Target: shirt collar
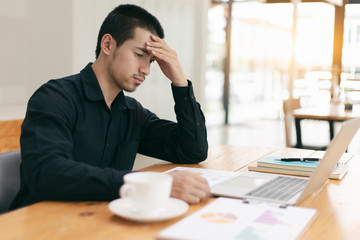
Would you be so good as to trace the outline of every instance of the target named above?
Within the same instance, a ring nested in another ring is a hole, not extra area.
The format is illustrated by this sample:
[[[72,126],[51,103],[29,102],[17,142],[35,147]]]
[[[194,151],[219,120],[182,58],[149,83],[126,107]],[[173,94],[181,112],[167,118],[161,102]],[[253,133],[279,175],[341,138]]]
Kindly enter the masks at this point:
[[[104,97],[97,79],[95,74],[91,66],[92,64],[93,63],[88,63],[86,67],[80,72],[82,81],[83,83],[85,94],[86,95],[88,99],[95,101],[102,100],[104,100]]]
[[[84,90],[86,97],[90,100],[94,101],[98,101],[102,100],[105,101],[104,97],[97,79],[95,74],[91,66],[92,64],[91,62],[87,64],[87,65],[80,73],[84,88]],[[120,101],[120,105],[122,105],[124,109],[125,108],[134,109],[135,107],[133,103],[127,99],[126,99],[124,94],[122,90],[118,95],[115,100]]]

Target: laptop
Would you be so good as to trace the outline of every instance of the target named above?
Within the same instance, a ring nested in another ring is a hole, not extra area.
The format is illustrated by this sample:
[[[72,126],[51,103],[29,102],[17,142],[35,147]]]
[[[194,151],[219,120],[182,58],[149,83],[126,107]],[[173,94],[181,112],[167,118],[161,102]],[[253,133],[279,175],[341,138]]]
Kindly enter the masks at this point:
[[[246,172],[236,176],[226,181],[217,184],[211,187],[211,193],[216,196],[220,196],[236,198],[240,198],[246,201],[263,201],[276,203],[281,206],[292,205],[297,205],[309,196],[319,190],[325,184],[334,168],[349,145],[352,139],[360,127],[360,118],[356,118],[345,122],[328,147],[322,159],[313,173],[310,178],[280,175],[260,172]]]

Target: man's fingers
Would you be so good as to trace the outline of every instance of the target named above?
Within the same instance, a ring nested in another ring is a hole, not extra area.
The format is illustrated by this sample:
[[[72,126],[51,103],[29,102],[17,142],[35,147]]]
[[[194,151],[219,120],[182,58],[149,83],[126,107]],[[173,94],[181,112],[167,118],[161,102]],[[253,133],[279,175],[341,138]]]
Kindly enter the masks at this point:
[[[164,39],[161,38],[155,35],[151,35],[150,37],[153,42],[157,42],[164,43],[166,45],[167,45]]]
[[[188,82],[184,74],[182,69],[176,52],[168,46],[165,40],[158,37],[152,34],[150,41],[145,44],[146,49],[153,55],[161,70],[168,79],[176,86],[188,86]]]
[[[177,55],[175,51],[167,49],[166,49],[159,47],[150,46],[146,46],[146,49],[153,55],[158,59],[160,59],[166,61],[176,60],[177,59]]]
[[[195,204],[199,202],[208,198],[210,193],[210,189],[206,179],[203,178],[192,172],[188,172],[182,171],[184,172],[173,172],[168,174],[173,175],[173,182],[171,196],[177,198],[181,199],[191,204]]]
[[[155,51],[155,52],[173,59],[175,59],[177,58],[177,54],[175,50],[171,49],[164,40],[154,35],[151,35],[151,39],[154,41],[150,41],[146,43],[146,46],[147,50],[151,51]]]
[[[210,194],[210,188],[208,184],[207,180],[201,177],[197,178],[198,184],[194,185],[194,186],[198,192],[199,195],[201,199],[207,198]]]
[[[160,40],[159,42],[151,41],[146,42],[146,46],[149,46],[155,48],[162,48],[170,50],[172,50],[166,43],[163,39],[160,43]]]
[[[150,51],[155,51],[160,52],[167,55],[175,57],[177,57],[177,55],[176,51],[168,47],[163,45],[164,44],[159,44],[151,42],[149,43],[147,43],[146,48]]]

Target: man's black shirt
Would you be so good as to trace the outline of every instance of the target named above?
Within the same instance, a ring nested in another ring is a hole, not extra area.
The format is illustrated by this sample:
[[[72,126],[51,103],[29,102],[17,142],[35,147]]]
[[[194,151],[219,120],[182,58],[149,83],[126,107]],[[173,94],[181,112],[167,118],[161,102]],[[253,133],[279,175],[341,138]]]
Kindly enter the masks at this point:
[[[107,201],[118,198],[119,187],[123,184],[123,175],[131,171],[137,153],[161,159],[175,163],[197,163],[207,158],[208,147],[206,132],[205,119],[199,105],[196,101],[190,80],[188,87],[178,87],[171,85],[175,104],[175,111],[177,118],[177,123],[171,121],[160,119],[153,113],[143,107],[134,98],[128,97],[121,91],[113,102],[110,109],[106,104],[102,92],[90,63],[78,74],[60,79],[50,81],[39,88],[29,100],[20,138],[22,161],[20,172],[21,176],[21,187],[12,204],[11,209],[27,205],[44,200],[64,200]]]

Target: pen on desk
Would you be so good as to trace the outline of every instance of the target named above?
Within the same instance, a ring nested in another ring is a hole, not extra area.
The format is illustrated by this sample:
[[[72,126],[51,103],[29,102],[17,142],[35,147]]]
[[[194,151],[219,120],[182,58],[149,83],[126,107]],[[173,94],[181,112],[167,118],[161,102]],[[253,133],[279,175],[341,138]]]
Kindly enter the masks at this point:
[[[319,161],[322,159],[318,158],[282,158],[279,160],[284,161],[289,161],[287,162],[294,161],[306,162],[309,161]]]

